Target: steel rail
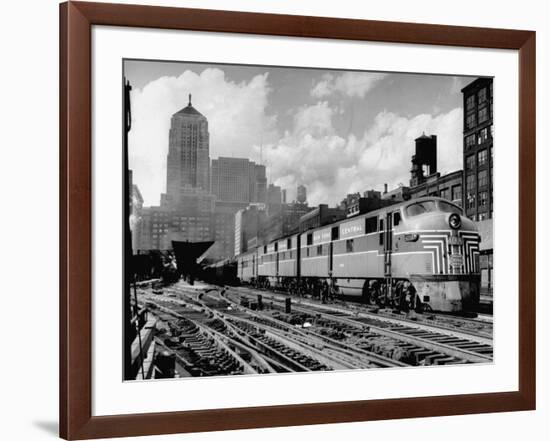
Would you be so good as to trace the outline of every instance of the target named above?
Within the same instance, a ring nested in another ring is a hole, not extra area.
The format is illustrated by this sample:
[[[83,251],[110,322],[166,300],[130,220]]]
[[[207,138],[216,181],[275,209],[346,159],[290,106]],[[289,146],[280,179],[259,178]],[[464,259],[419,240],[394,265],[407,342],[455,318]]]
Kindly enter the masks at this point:
[[[329,305],[316,302],[299,296],[296,301],[302,304],[309,304],[316,307],[337,309],[349,315],[353,313],[364,314],[377,319],[391,321],[409,323],[411,326],[426,330],[435,328],[440,330],[449,335],[472,340],[482,344],[492,344],[492,324],[486,320],[477,320],[464,317],[451,316],[435,313],[428,313],[435,316],[440,320],[449,322],[452,321],[467,323],[476,323],[482,326],[491,326],[491,333],[483,332],[478,332],[447,323],[428,322],[425,319],[421,321],[411,319],[407,317],[395,317],[395,314],[382,311],[372,312],[370,307],[354,302],[349,302],[342,300],[337,301],[344,306],[339,306],[333,303]],[[268,291],[261,289],[261,292],[269,295],[289,297],[288,293],[280,291]],[[233,289],[245,293],[244,291],[250,291],[258,288],[234,287]],[[247,295],[254,295],[251,291]]]
[[[272,317],[264,314],[260,314],[242,307],[236,302],[228,298],[225,299],[234,304],[236,309],[243,310],[249,315],[256,316],[271,322],[278,327],[282,327],[286,328],[291,332],[295,334],[300,334],[302,338],[309,340],[311,344],[312,337],[321,341],[324,346],[329,344],[333,347],[331,349],[341,352],[343,350],[347,351],[346,355],[356,356],[359,355],[368,359],[368,363],[373,363],[380,367],[408,367],[409,365],[373,352],[362,349],[346,343],[343,343],[309,330],[306,332],[297,329],[291,325],[275,319]],[[255,326],[265,326],[260,323],[239,317],[237,319],[246,321]],[[349,351],[353,352],[350,355]]]
[[[464,360],[473,363],[489,363],[493,361],[492,356],[490,356],[447,344],[393,330],[386,329],[378,326],[361,322],[357,318],[365,318],[390,322],[396,325],[402,325],[398,320],[379,317],[373,314],[358,313],[354,315],[346,310],[328,305],[317,304],[306,301],[300,301],[299,306],[294,304],[294,309],[309,314],[318,314],[327,319],[343,323],[360,328],[367,328],[377,334],[385,336],[401,341]],[[343,314],[348,317],[344,317],[325,312],[313,311],[303,307],[303,305],[319,309],[333,311]],[[481,342],[473,342],[492,346],[492,340],[490,343],[485,340]],[[280,298],[273,296],[269,299],[279,302],[283,302]],[[428,332],[434,333],[433,329],[423,326],[424,330]],[[453,331],[449,336],[454,337],[458,337]],[[462,336],[461,339],[468,340],[468,338]],[[245,295],[254,295],[251,293],[245,293]],[[240,294],[240,291],[235,291]]]
[[[199,327],[200,330],[208,335],[222,348],[243,367],[243,371],[248,374],[258,374],[258,372],[248,363],[243,359],[224,342],[208,327],[179,313],[159,304],[152,300],[148,300],[157,306],[160,310],[164,310],[168,314],[170,314],[182,319],[190,321]]]

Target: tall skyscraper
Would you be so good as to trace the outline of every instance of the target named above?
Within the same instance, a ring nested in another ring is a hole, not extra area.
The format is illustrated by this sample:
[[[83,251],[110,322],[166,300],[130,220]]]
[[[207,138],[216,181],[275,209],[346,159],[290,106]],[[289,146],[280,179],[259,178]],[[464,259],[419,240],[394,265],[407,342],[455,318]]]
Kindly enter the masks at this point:
[[[307,199],[307,191],[305,186],[303,185],[298,185],[297,190],[297,196],[296,200],[300,203],[302,204],[306,203]]]
[[[266,199],[266,185],[265,166],[256,164],[245,158],[235,158],[222,157],[212,160],[212,184],[211,189],[219,201],[230,202],[244,202],[248,203],[255,202],[265,203]]]
[[[266,167],[263,165],[254,164],[253,162],[254,166],[254,177],[255,175],[254,184],[254,193],[253,202],[266,203],[267,199],[267,186]]]
[[[167,162],[167,198],[170,204],[178,205],[180,201],[180,195],[187,188],[201,189],[205,191],[210,191],[210,172],[209,141],[208,120],[192,106],[190,93],[188,105],[173,115],[171,119],[171,125],[169,133],[169,148]]]
[[[268,211],[270,215],[274,212],[279,211],[282,205],[282,191],[281,187],[271,183],[267,189],[267,199]]]
[[[139,230],[139,250],[162,249],[170,249],[172,240],[195,242],[212,240],[214,236],[213,226],[215,198],[210,192],[210,166],[208,120],[192,106],[190,94],[188,105],[173,115],[169,132],[169,149],[167,157],[167,192],[161,195],[161,205],[141,209],[141,220]]]
[[[479,78],[462,89],[464,101],[464,175],[465,185],[463,185],[463,206],[468,217],[476,221],[480,221],[492,218],[493,164],[493,82],[492,78]]]

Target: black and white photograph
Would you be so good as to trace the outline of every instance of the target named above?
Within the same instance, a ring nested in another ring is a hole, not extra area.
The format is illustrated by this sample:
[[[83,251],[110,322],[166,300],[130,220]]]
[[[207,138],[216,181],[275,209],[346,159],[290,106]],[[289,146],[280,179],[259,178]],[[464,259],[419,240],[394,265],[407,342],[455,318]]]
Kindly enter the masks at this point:
[[[221,376],[323,372],[354,369],[411,368],[493,363],[493,77],[487,77],[276,66],[201,63],[190,61],[124,59],[121,93],[124,97],[123,131],[124,171],[124,377],[125,381]]]

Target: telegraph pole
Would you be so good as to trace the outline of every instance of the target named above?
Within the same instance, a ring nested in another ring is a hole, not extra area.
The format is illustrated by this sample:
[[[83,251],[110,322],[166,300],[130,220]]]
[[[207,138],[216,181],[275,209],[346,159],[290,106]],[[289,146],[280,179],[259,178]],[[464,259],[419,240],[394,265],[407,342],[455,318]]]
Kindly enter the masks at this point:
[[[131,262],[133,253],[132,249],[130,223],[130,176],[128,154],[128,135],[131,128],[131,113],[130,96],[131,86],[129,82],[124,79],[124,126],[123,140],[124,184],[124,210],[123,214],[124,232],[124,379],[127,380],[133,379],[132,365],[131,360],[131,350],[133,331],[132,321],[131,298],[132,266]]]

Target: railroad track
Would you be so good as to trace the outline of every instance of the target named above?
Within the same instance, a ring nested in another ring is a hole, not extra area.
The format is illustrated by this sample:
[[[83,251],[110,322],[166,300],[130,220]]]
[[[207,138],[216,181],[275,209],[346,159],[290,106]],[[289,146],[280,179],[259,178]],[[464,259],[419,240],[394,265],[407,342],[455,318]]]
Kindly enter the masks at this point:
[[[212,289],[201,292],[190,290],[180,286],[168,290],[170,296],[168,301],[177,304],[193,305],[205,309],[209,314],[216,315],[230,327],[236,324],[242,331],[247,332],[248,342],[252,341],[253,345],[271,358],[279,358],[276,351],[268,350],[266,343],[276,341],[280,353],[284,355],[281,361],[283,365],[290,366],[292,371],[340,369],[359,369],[389,367],[404,367],[408,365],[399,361],[363,349],[334,340],[329,337],[297,329],[293,326],[242,307],[229,299],[221,297],[218,290]],[[319,365],[310,360],[306,364],[295,363],[284,358],[292,353],[291,359],[309,357],[320,362]],[[269,336],[272,340],[258,342],[258,331]],[[227,311],[228,302],[232,304],[233,310]]]
[[[144,302],[165,316],[160,318],[165,320],[167,315],[187,322],[183,330],[181,322],[171,328],[178,327],[177,335],[185,344],[185,348],[176,347],[175,352],[179,356],[183,350],[190,351],[205,361],[215,355],[218,361],[225,354],[213,348],[213,339],[206,339],[197,331],[198,320],[210,327],[209,333],[216,333],[222,340],[227,339],[226,352],[231,353],[230,347],[237,347],[257,357],[256,364],[263,368],[254,370],[248,365],[247,373],[292,372],[377,367],[381,366],[368,361],[362,364],[349,353],[342,353],[339,348],[323,344],[321,348],[311,347],[311,341],[300,341],[292,328],[288,329],[283,326],[277,327],[275,323],[261,324],[258,317],[250,316],[246,318],[233,314],[217,314],[215,309],[223,309],[228,305],[224,299],[213,300],[201,295],[189,297],[190,293],[180,293],[186,298],[184,300],[173,298],[166,299],[144,296]],[[244,369],[236,370],[234,364],[224,361],[214,370],[204,366],[186,366],[187,370],[194,376],[227,374],[227,367],[234,369],[234,373],[240,373]],[[391,360],[386,360],[383,367],[399,365]],[[240,364],[247,365],[240,359]],[[188,352],[185,358],[190,359]],[[237,358],[236,354],[232,354],[233,358]],[[203,308],[202,312],[196,308]]]
[[[414,318],[410,318],[405,314],[387,308],[383,310],[377,306],[367,305],[357,301],[344,300],[339,298],[328,303],[334,307],[341,307],[348,311],[370,313],[374,313],[379,317],[384,317],[397,319],[401,322],[409,322],[415,326],[422,323],[432,328],[436,328],[444,330],[460,332],[466,337],[477,339],[480,337],[486,341],[492,340],[493,332],[493,323],[492,316],[484,314],[478,314],[478,318],[472,318],[449,314],[429,312],[414,315]],[[278,295],[289,296],[288,292],[245,287],[238,287],[237,290],[246,290],[267,295],[273,294]],[[308,297],[301,298],[291,297],[297,301],[309,301],[312,303],[322,304],[318,301]]]
[[[248,362],[220,336],[220,332],[202,323],[208,319],[202,312],[192,308],[182,313],[180,305],[173,301],[159,300],[146,297],[145,301],[149,306],[154,305],[154,312],[160,320],[166,323],[170,332],[156,338],[157,342],[175,354],[180,364],[193,376],[233,375],[262,373]]]
[[[200,288],[187,286],[180,283],[164,289],[164,295],[155,295],[144,289],[140,290],[143,304],[155,305],[157,312],[173,318],[190,320],[202,330],[201,335],[206,335],[228,350],[217,355],[227,354],[247,369],[237,369],[235,373],[303,372],[321,370],[362,369],[386,367],[459,364],[492,362],[492,335],[480,331],[490,329],[479,327],[477,319],[468,327],[464,324],[473,320],[435,315],[429,320],[417,320],[388,312],[376,313],[366,306],[342,302],[326,304],[310,299],[292,299],[292,314],[286,314],[284,302],[288,295],[245,288],[223,288],[205,285]],[[262,294],[264,309],[258,311],[256,302],[258,294]],[[204,352],[204,358],[211,356],[212,350]],[[223,366],[234,368],[229,362]]]
[[[333,369],[347,369],[387,367],[403,367],[407,365],[387,357],[336,341],[328,337],[297,329],[296,327],[241,306],[237,302],[221,296],[219,290],[211,289],[197,295],[191,292],[179,291],[188,300],[200,303],[200,305],[213,311],[222,308],[224,316],[231,317],[231,319],[246,323],[268,334],[284,346],[321,361],[324,365]],[[226,310],[227,301],[231,302],[234,311],[244,312],[246,317],[236,315]],[[319,366],[309,370],[323,369]]]
[[[413,327],[417,327],[421,329],[431,329],[435,328],[447,331],[451,335],[460,336],[484,343],[491,343],[493,334],[493,325],[491,316],[482,315],[477,319],[446,314],[438,313],[425,313],[421,314],[413,313],[412,317],[400,312],[395,312],[389,309],[382,309],[373,307],[355,302],[348,302],[340,300],[325,304],[313,299],[291,297],[297,304],[306,304],[311,307],[326,308],[348,314],[364,314],[368,316],[376,317],[382,320],[387,319],[390,321],[394,320],[400,323],[409,323]],[[243,287],[231,288],[240,292],[252,295],[256,295],[260,293],[268,298],[271,296],[288,297],[286,293],[252,289]]]
[[[338,306],[322,304],[301,299],[292,306],[294,310],[308,315],[312,320],[317,316],[325,318],[334,328],[338,328],[338,324],[355,328],[367,327],[374,334],[387,337],[389,341],[393,340],[400,348],[410,352],[414,352],[417,359],[423,357],[422,361],[429,363],[436,361],[451,364],[468,362],[473,363],[483,363],[492,362],[492,338],[484,336],[473,336],[460,330],[435,327],[409,320],[403,320],[363,311],[352,311]],[[263,292],[267,300],[275,301],[281,306],[285,297],[278,294],[267,295]],[[246,295],[253,298],[254,293],[247,290],[232,288],[228,290],[238,295]],[[413,346],[404,347],[400,343]],[[422,353],[422,349],[428,352]]]

